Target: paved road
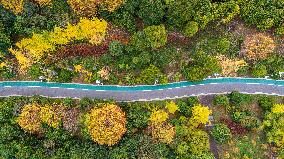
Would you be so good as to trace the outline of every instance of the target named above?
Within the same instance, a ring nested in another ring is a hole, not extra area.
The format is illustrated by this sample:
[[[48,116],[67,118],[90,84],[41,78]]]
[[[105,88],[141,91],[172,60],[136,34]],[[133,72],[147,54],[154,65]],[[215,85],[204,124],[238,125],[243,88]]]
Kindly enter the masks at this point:
[[[72,98],[81,98],[85,97],[103,99],[113,99],[117,101],[143,101],[158,100],[178,98],[210,94],[217,94],[228,93],[234,91],[238,91],[242,93],[257,94],[264,94],[284,96],[284,86],[271,85],[259,84],[253,84],[231,83],[223,83],[219,84],[211,84],[199,85],[177,88],[167,89],[163,90],[145,91],[133,91],[129,92],[125,91],[99,91],[91,90],[73,89],[57,88],[39,87],[35,88],[29,87],[0,87],[0,96],[28,96],[39,95],[48,97],[59,98],[71,97]]]

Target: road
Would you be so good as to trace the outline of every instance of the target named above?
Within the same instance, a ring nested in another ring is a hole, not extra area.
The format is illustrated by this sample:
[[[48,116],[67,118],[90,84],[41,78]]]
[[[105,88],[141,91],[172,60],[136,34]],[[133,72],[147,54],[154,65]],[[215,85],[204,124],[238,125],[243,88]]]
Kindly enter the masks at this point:
[[[190,86],[177,88],[173,88],[161,90],[145,91],[105,91],[89,90],[61,88],[35,87],[0,87],[0,96],[4,97],[11,96],[29,96],[38,95],[47,97],[58,98],[64,98],[68,97],[75,98],[82,98],[84,97],[102,99],[113,99],[117,101],[142,101],[161,100],[179,98],[202,95],[216,94],[220,94],[229,93],[233,91],[238,91],[242,93],[255,94],[262,94],[273,95],[284,96],[284,86],[273,85],[259,84],[230,83],[223,83],[217,84],[216,83],[212,84],[196,85]]]

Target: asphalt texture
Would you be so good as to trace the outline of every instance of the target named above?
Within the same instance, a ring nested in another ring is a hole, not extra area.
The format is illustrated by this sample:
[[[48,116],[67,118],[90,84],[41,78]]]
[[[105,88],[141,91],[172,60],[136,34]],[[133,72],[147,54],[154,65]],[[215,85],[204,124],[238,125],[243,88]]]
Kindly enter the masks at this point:
[[[59,98],[68,98],[66,97],[75,98],[84,98],[84,97],[100,99],[112,99],[118,101],[143,101],[160,100],[180,98],[192,96],[206,95],[213,94],[220,94],[229,93],[233,91],[238,91],[242,93],[253,94],[260,94],[273,95],[284,96],[284,86],[257,84],[230,83],[229,83],[224,83],[220,84],[213,84],[197,85],[185,87],[168,89],[161,90],[147,91],[101,91],[91,90],[73,89],[59,88],[37,87],[0,87],[0,96],[4,97],[11,96],[29,96],[38,95],[46,97]]]

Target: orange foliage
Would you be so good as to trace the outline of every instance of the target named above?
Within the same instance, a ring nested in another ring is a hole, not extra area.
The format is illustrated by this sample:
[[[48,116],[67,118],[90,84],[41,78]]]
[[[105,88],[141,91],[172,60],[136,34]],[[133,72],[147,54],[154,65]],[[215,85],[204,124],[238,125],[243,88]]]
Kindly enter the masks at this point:
[[[246,38],[243,44],[243,50],[245,57],[249,59],[250,60],[254,60],[263,59],[267,57],[274,51],[275,47],[275,43],[273,39],[263,34],[260,33]]]

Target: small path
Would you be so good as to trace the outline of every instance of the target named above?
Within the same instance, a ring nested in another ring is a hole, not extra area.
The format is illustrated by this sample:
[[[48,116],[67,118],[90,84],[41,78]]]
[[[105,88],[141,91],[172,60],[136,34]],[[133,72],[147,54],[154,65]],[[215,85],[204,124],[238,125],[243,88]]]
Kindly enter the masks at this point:
[[[195,85],[183,87],[167,89],[160,90],[138,91],[113,91],[109,90],[105,91],[77,89],[72,88],[48,87],[42,87],[20,86],[6,87],[0,86],[0,96],[4,97],[11,96],[29,96],[38,95],[47,97],[58,98],[64,98],[68,97],[75,98],[85,98],[83,97],[102,99],[113,99],[117,101],[141,101],[162,100],[180,98],[192,96],[207,95],[218,94],[222,94],[229,93],[233,91],[238,91],[242,93],[253,94],[260,94],[273,95],[284,96],[284,86],[280,85],[257,84],[235,83],[221,83],[219,84],[211,84]]]

